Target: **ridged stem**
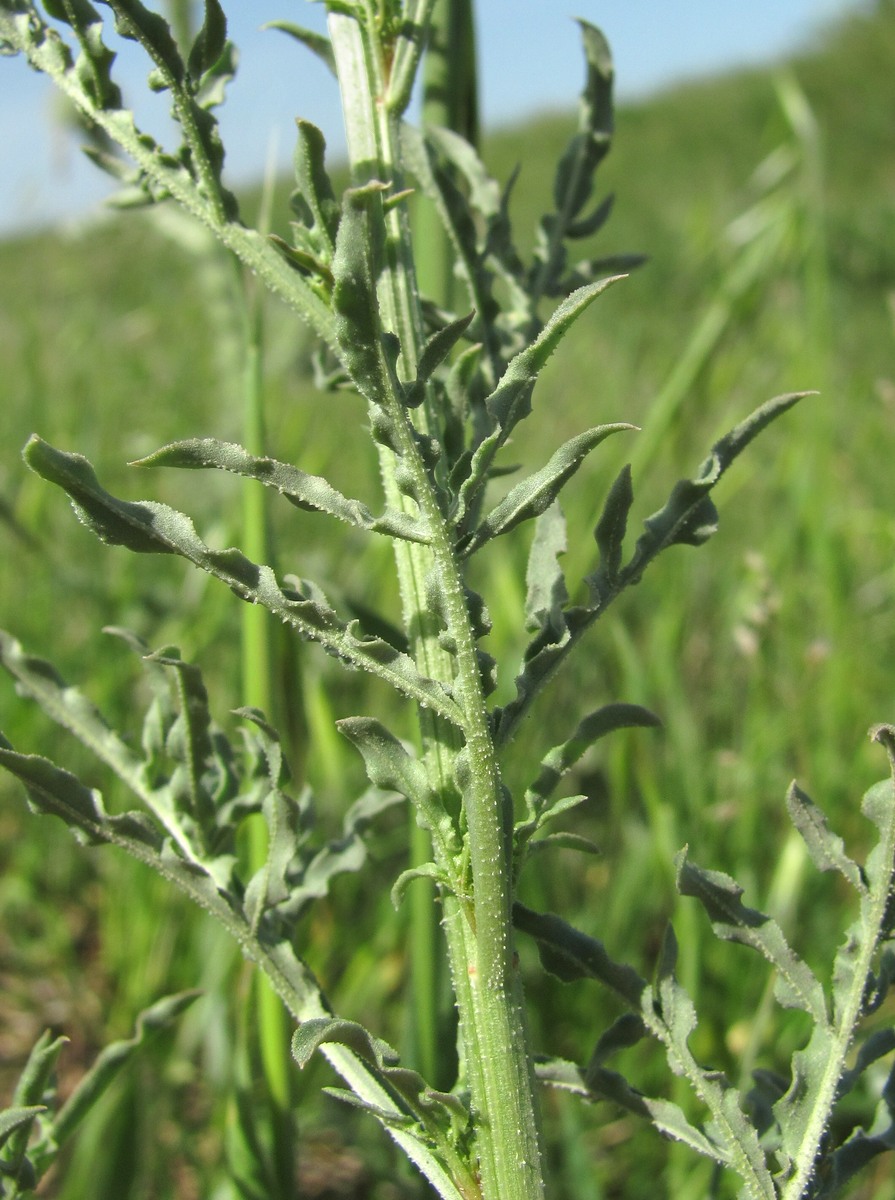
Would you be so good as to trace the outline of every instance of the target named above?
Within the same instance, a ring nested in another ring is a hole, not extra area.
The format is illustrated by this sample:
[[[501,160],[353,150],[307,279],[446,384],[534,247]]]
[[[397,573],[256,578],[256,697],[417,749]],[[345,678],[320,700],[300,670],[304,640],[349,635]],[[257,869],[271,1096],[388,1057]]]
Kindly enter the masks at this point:
[[[479,1172],[484,1200],[537,1200],[544,1195],[535,1096],[524,1027],[521,992],[512,944],[510,863],[504,803],[462,573],[453,551],[451,533],[420,455],[407,411],[396,404],[393,414],[403,466],[413,476],[414,494],[431,539],[431,546],[398,545],[398,569],[405,619],[418,667],[430,676],[450,686],[463,713],[463,746],[454,730],[429,710],[421,712],[423,745],[433,787],[444,792],[459,775],[468,837],[468,877],[459,876],[457,863],[439,863],[456,881],[457,895],[445,897],[446,932],[456,995],[475,1132]],[[389,108],[387,62],[374,16],[369,10],[365,19],[331,13],[329,23],[342,94],[353,183],[359,185],[378,178],[402,188],[397,118]],[[383,327],[399,336],[402,352],[399,368],[405,378],[412,378],[424,337],[405,206],[396,204],[385,213],[389,262],[382,274],[378,297]],[[422,585],[431,570],[439,582],[452,649],[450,654],[439,646]],[[397,487],[393,455],[384,450],[379,461],[388,502],[407,503]],[[425,432],[433,414],[421,407],[417,428]],[[457,771],[461,749],[465,760],[462,771]]]

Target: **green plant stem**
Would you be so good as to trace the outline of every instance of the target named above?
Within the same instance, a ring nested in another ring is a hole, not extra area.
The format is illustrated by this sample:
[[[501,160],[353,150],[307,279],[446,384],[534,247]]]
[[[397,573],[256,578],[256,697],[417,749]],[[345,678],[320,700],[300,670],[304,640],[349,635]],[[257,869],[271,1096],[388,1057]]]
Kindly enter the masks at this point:
[[[478,131],[477,86],[474,21],[470,0],[436,0],[423,65],[422,122],[424,126],[445,127],[457,132],[476,145]],[[411,976],[414,1048],[422,1073],[438,1087],[449,1088],[454,1080],[448,1076],[454,1065],[444,1051],[444,1041],[449,1032],[440,1004],[445,984],[437,932],[437,916],[431,901],[431,891],[418,884],[409,894],[412,951]],[[453,308],[455,285],[452,245],[433,206],[424,202],[415,205],[413,230],[414,262],[421,290],[447,309]],[[432,857],[431,838],[410,812],[410,867],[422,866]]]
[[[465,774],[461,782],[468,833],[469,879],[458,875],[458,863],[438,863],[456,879],[454,894],[444,896],[445,927],[457,1001],[476,1140],[475,1144],[484,1200],[533,1200],[544,1195],[536,1103],[522,1010],[521,988],[514,960],[511,918],[511,878],[503,797],[463,581],[448,528],[419,454],[406,411],[396,403],[395,422],[402,439],[402,462],[414,475],[414,493],[431,536],[431,546],[399,545],[398,570],[406,621],[417,663],[428,675],[451,685],[463,715]],[[329,23],[343,99],[353,180],[357,185],[379,178],[401,189],[397,115],[389,106],[386,60],[374,20],[331,13]],[[379,298],[383,327],[398,334],[403,354],[399,366],[406,378],[412,378],[423,337],[406,212],[399,204],[385,214],[391,262],[382,275]],[[435,790],[448,789],[460,750],[455,731],[427,709],[421,712],[423,749]],[[433,569],[442,589],[448,632],[456,648],[453,656],[440,649],[427,613],[422,582]],[[388,501],[400,501],[391,454],[383,452],[379,460]],[[420,410],[423,431],[431,419],[425,405]]]

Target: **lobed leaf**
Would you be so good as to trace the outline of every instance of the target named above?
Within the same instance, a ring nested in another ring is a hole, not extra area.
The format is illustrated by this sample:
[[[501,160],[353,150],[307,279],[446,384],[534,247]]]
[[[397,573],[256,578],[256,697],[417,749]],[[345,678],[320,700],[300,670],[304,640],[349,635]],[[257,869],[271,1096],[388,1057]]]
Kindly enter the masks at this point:
[[[166,750],[177,765],[167,785],[173,809],[189,815],[192,832],[198,835],[197,840],[206,852],[214,849],[216,826],[215,798],[208,786],[207,774],[214,758],[211,730],[212,723],[207,692],[199,668],[194,664],[185,662],[173,647],[167,652],[157,652],[147,657],[176,675],[180,704],[179,712],[167,731]]]
[[[697,898],[708,913],[714,933],[724,940],[741,943],[760,953],[778,971],[774,990],[778,1000],[784,1007],[801,1009],[809,1014],[815,1022],[825,1027],[828,1021],[826,1000],[822,986],[807,964],[791,950],[778,924],[766,915],[741,903],[743,889],[727,874],[701,869],[688,860],[686,848],[676,856],[676,884],[680,894]]]
[[[551,629],[546,630],[534,639],[527,649],[522,669],[516,679],[516,695],[510,703],[495,709],[493,716],[494,735],[497,746],[502,747],[508,744],[517,731],[522,716],[565,658],[569,648],[573,643],[572,633],[564,622],[561,632],[557,634]]]
[[[499,190],[495,181],[489,179],[483,165],[473,171],[474,179],[466,195],[454,178],[456,172],[470,171],[470,156],[476,158],[474,149],[458,135],[444,130],[427,130],[425,135],[405,124],[401,132],[402,158],[421,190],[433,203],[452,247],[454,268],[466,288],[469,305],[477,315],[470,333],[484,344],[486,370],[494,381],[507,363],[497,321],[500,309],[494,294],[496,274],[479,244],[479,225],[492,219],[497,210]]]
[[[77,37],[81,52],[74,65],[74,74],[95,104],[104,109],[117,109],[123,106],[121,91],[112,77],[111,71],[116,55],[102,41],[103,23],[101,16],[87,0],[69,0],[65,3],[45,4],[48,14],[69,25]]]
[[[547,835],[536,840],[529,841],[527,848],[529,855],[537,854],[545,850],[556,849],[562,849],[571,850],[593,856],[599,856],[602,852],[599,846],[591,840],[581,835],[566,831],[562,831]],[[571,805],[561,803],[554,808],[560,812],[568,811]],[[545,820],[559,814],[557,811],[551,810],[550,814],[545,814]],[[575,797],[570,799],[580,801],[586,797]]]
[[[268,775],[267,786],[262,785],[263,796],[262,809],[268,832],[268,844],[266,860],[246,884],[243,904],[251,929],[257,930],[264,915],[279,906],[289,904],[291,909],[300,910],[304,896],[297,897],[294,875],[295,863],[306,834],[303,820],[304,806],[275,784]]]
[[[0,733],[0,764],[24,784],[34,811],[57,815],[89,844],[97,844],[121,838],[140,846],[144,852],[157,854],[161,850],[162,838],[157,828],[142,813],[134,812],[111,816],[106,813],[100,793],[86,787],[73,775],[41,756],[20,754],[13,749],[8,741]]]
[[[27,1155],[33,1120],[48,1109],[47,1101],[53,1092],[53,1076],[58,1058],[68,1039],[64,1037],[54,1037],[46,1030],[33,1045],[15,1086],[11,1108],[3,1112],[4,1128],[0,1137],[0,1149],[4,1150],[0,1163],[0,1180],[4,1174],[12,1174],[24,1183],[33,1177],[36,1186],[38,1172],[32,1155]],[[20,1114],[30,1112],[33,1116],[20,1119]]]
[[[589,1101],[604,1100],[651,1122],[660,1133],[673,1140],[678,1141],[722,1166],[729,1166],[729,1157],[724,1148],[717,1145],[703,1132],[689,1122],[680,1108],[669,1101],[653,1099],[636,1090],[618,1073],[594,1065],[584,1068],[563,1060],[555,1059],[541,1060],[536,1063],[536,1075],[540,1082],[572,1092]]]
[[[655,986],[644,989],[640,1011],[645,1027],[663,1043],[670,1067],[674,1073],[687,1079],[694,1092],[709,1109],[711,1119],[706,1126],[706,1134],[712,1144],[722,1149],[727,1162],[746,1183],[745,1195],[756,1200],[777,1200],[777,1194],[756,1129],[743,1111],[737,1091],[720,1072],[705,1069],[698,1064],[689,1047],[688,1041],[697,1024],[696,1012],[692,1000],[675,977],[677,943],[670,925],[666,931],[658,966]]]
[[[394,368],[398,349],[387,342],[380,320],[376,281],[383,254],[384,226],[381,209],[381,200],[388,187],[385,183],[373,182],[364,187],[349,190],[345,195],[334,255],[332,305],[335,318],[335,331],[342,358],[355,385],[370,404],[383,408],[401,391]]]
[[[717,529],[717,512],[709,494],[731,464],[765,427],[811,392],[789,393],[768,401],[716,443],[692,480],[683,479],[674,486],[666,505],[644,521],[645,531],[638,541],[632,559],[624,569],[625,582],[638,582],[646,566],[661,551],[674,544],[700,545]]]
[[[315,853],[306,857],[299,870],[295,870],[289,879],[289,895],[276,909],[276,914],[283,922],[284,934],[290,936],[295,927],[295,922],[314,900],[324,897],[329,893],[333,879],[340,874],[359,871],[368,860],[366,832],[370,824],[385,810],[405,800],[400,793],[371,787],[352,804],[345,816],[341,835],[327,843]]]
[[[837,954],[833,972],[833,1014],[830,1022],[816,1023],[807,1045],[793,1056],[791,1085],[772,1109],[780,1131],[781,1195],[787,1200],[795,1200],[815,1177],[823,1182],[817,1194],[827,1196],[825,1178],[850,1177],[862,1162],[888,1147],[892,1124],[891,1095],[879,1142],[859,1133],[836,1150],[828,1145],[828,1131],[837,1101],[850,1089],[868,1066],[895,1046],[892,1038],[882,1031],[872,1036],[859,1051],[853,1067],[848,1067],[849,1053],[860,1019],[878,1007],[891,982],[891,963],[887,961],[885,944],[892,935],[895,916],[890,903],[895,876],[895,792],[891,778],[868,790],[861,809],[877,826],[881,838],[868,857],[861,879],[859,920],[850,927]],[[821,829],[821,861],[828,864],[831,856],[839,870],[843,852]],[[886,745],[892,768],[893,729],[882,725],[871,733]],[[874,962],[881,958],[879,977],[874,977]],[[812,836],[819,825],[813,821]]]
[[[642,534],[628,563],[620,568],[622,541],[632,495],[627,471],[623,471],[614,484],[597,528],[602,560],[597,570],[585,579],[590,591],[589,604],[558,612],[555,608],[550,626],[541,628],[526,648],[522,672],[516,678],[516,698],[494,714],[494,729],[499,745],[511,740],[532,704],[569,655],[587,629],[605,612],[611,602],[628,586],[638,582],[647,566],[661,551],[678,542],[697,544],[710,534],[717,516],[709,494],[731,462],[768,423],[809,393],[795,393],[769,401],[717,442],[694,480],[679,481],[665,506],[644,522],[646,531]]]
[[[403,745],[379,722],[372,718],[353,717],[339,721],[337,727],[361,751],[371,782],[378,787],[399,792],[413,802],[424,803],[429,784],[422,763],[411,757]]]
[[[157,13],[147,8],[138,0],[101,0],[114,12],[116,33],[125,38],[140,43],[167,78],[166,87],[182,83],[185,73],[185,66],[168,23]]]
[[[408,407],[415,407],[422,402],[425,392],[425,385],[454,348],[467,330],[475,314],[470,313],[438,327],[426,342],[421,352],[417,368],[417,377],[413,384],[405,390],[405,402]]]
[[[235,549],[212,552],[198,536],[189,518],[164,504],[153,502],[136,503],[118,500],[101,487],[89,462],[83,456],[60,452],[34,436],[25,447],[25,459],[34,471],[67,492],[78,515],[103,542],[125,546],[138,553],[177,554],[228,585],[244,601],[260,604],[331,653],[355,667],[380,676],[408,696],[456,724],[462,724],[461,712],[440,684],[419,674],[411,659],[380,638],[364,636],[354,623],[344,624],[317,590],[309,594],[281,588],[270,567],[255,564]]]
[[[867,891],[861,868],[845,853],[843,840],[830,830],[825,815],[796,784],[792,783],[786,797],[787,809],[793,824],[803,838],[814,865],[821,871],[837,870],[860,892]]]
[[[396,910],[401,906],[408,886],[413,881],[420,878],[427,879],[435,883],[439,889],[453,890],[453,882],[444,870],[431,861],[402,871],[392,886],[390,893],[391,902]]]
[[[456,1095],[435,1090],[416,1072],[398,1065],[399,1059],[393,1048],[357,1023],[339,1018],[323,1017],[304,1022],[292,1037],[292,1053],[300,1067],[306,1066],[315,1050],[333,1043],[348,1048],[386,1088],[394,1103],[388,1110],[362,1096],[338,1090],[330,1093],[373,1113],[388,1130],[398,1129],[415,1140],[430,1159],[433,1154],[442,1167],[450,1173],[456,1189],[465,1189],[474,1186],[470,1169],[455,1150],[455,1143],[466,1134],[470,1118],[466,1107]],[[453,1188],[443,1195],[456,1195]],[[426,1167],[421,1166],[428,1177],[432,1178]]]
[[[554,212],[545,216],[539,226],[534,261],[530,273],[529,288],[536,302],[540,296],[562,294],[570,289],[561,279],[566,260],[565,239],[586,236],[596,231],[608,216],[611,201],[603,201],[589,216],[582,217],[581,212],[593,193],[595,171],[610,149],[614,125],[612,97],[614,70],[609,44],[599,29],[586,21],[579,20],[587,68],[586,79],[579,105],[578,127],[559,161],[553,183]]]
[[[142,789],[142,764],[126,744],[110,727],[94,704],[77,689],[67,684],[51,663],[27,653],[20,643],[5,631],[0,630],[0,665],[15,679],[20,693],[32,698],[52,720],[72,733],[99,758],[110,766],[128,786],[140,794]]]
[[[529,809],[530,815],[527,821],[517,823],[514,829],[514,843],[518,851],[520,844],[526,843],[533,833],[552,820],[587,801],[589,797],[583,794],[562,797],[549,806],[538,807],[534,805]]]
[[[310,213],[316,244],[324,250],[326,264],[331,264],[334,255],[341,213],[341,209],[325,166],[326,143],[322,132],[309,121],[298,118],[296,122],[298,135],[294,157],[295,175],[299,197]]]

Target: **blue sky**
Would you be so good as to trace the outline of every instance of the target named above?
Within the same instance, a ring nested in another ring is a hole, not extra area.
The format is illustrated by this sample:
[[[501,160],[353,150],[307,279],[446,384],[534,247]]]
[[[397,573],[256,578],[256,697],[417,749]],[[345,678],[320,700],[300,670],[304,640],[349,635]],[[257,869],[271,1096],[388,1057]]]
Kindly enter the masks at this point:
[[[557,0],[478,0],[476,5],[484,123],[491,126],[513,122],[541,109],[573,106],[583,76],[582,59],[574,16],[583,17],[603,27],[613,48],[619,99],[641,97],[683,78],[776,59],[807,41],[835,15],[862,7],[861,0]],[[322,5],[299,0],[230,0],[230,34],[241,50],[240,70],[221,115],[231,180],[238,182],[259,176],[271,155],[285,166],[290,159],[294,115],[305,116],[321,126],[335,154],[343,143],[336,88],[323,66],[284,34],[259,29],[266,21],[282,18],[322,30],[325,18]],[[0,59],[0,235],[50,221],[81,216],[111,190],[103,174],[86,161],[54,117],[54,88],[18,59]],[[143,97],[146,70],[136,47],[122,46],[119,79],[131,104]],[[165,104],[157,98],[137,110],[139,119],[153,134],[165,136]]]

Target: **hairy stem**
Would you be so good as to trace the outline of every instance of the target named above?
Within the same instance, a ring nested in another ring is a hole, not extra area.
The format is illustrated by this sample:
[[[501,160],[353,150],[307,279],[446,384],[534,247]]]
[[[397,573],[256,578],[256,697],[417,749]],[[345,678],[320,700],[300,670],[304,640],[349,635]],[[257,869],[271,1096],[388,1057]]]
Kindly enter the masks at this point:
[[[392,415],[401,440],[401,461],[414,477],[414,493],[432,542],[429,546],[398,545],[398,570],[407,626],[418,667],[432,677],[451,685],[462,714],[462,748],[456,730],[428,710],[421,713],[423,745],[434,787],[445,788],[455,775],[461,748],[465,762],[460,778],[468,835],[469,879],[457,878],[457,863],[440,863],[457,881],[458,894],[446,904],[446,929],[475,1128],[479,1171],[485,1200],[532,1200],[543,1195],[537,1112],[523,1020],[521,988],[514,962],[511,919],[511,877],[504,801],[461,570],[453,550],[452,536],[419,453],[407,412],[396,403]],[[352,172],[356,185],[380,178],[401,190],[398,124],[385,102],[388,60],[374,23],[332,13],[330,29],[343,96]],[[406,211],[400,204],[386,212],[389,263],[380,283],[379,300],[383,327],[399,335],[402,353],[400,368],[406,379],[413,376],[423,336]],[[431,569],[439,581],[453,653],[449,654],[436,643],[422,584]],[[401,501],[392,454],[384,450],[380,457],[383,480],[389,502]],[[424,433],[435,416],[423,404],[418,428]]]

